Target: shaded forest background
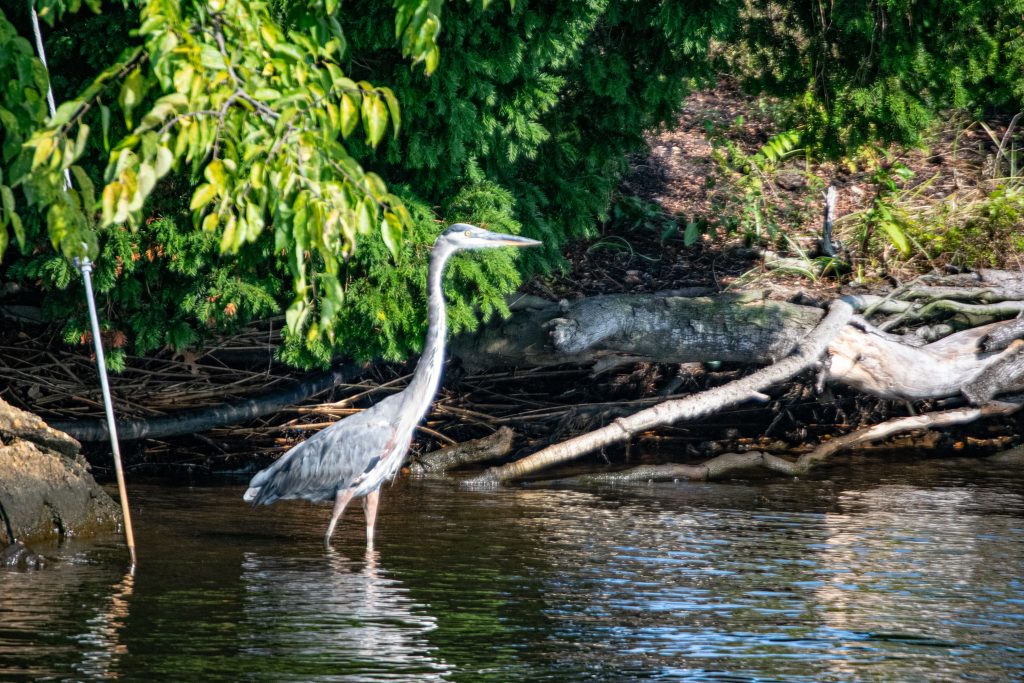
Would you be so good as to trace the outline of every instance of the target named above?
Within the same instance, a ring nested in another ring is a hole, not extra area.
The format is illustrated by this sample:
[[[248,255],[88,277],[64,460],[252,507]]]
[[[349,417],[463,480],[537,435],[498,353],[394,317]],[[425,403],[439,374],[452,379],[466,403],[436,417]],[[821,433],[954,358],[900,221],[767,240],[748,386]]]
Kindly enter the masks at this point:
[[[348,1],[329,16],[346,42],[335,62],[346,78],[388,86],[401,108],[401,124],[392,135],[344,135],[344,153],[381,178],[408,215],[399,232],[363,229],[328,278],[315,249],[298,271],[290,255],[300,251],[305,223],[269,210],[264,231],[227,245],[223,225],[201,230],[209,213],[194,207],[198,190],[210,182],[210,157],[176,160],[129,222],[82,227],[93,243],[110,366],[123,371],[133,357],[165,358],[194,371],[207,348],[236,338],[235,355],[270,351],[277,362],[300,368],[327,367],[336,357],[399,360],[417,352],[423,335],[427,247],[448,222],[467,221],[544,240],[545,252],[515,262],[508,253],[454,261],[448,286],[452,331],[472,329],[493,312],[506,312],[506,296],[530,277],[526,291],[551,299],[609,292],[764,282],[787,297],[802,291],[828,296],[836,287],[905,281],[926,270],[1019,266],[1024,203],[1017,112],[1024,108],[1024,2],[998,3],[885,1],[803,5],[781,2],[517,2],[410,3],[437,13],[441,28],[434,72],[412,66],[398,44],[393,3]],[[10,88],[1,97],[4,203],[3,307],[60,332],[46,344],[87,348],[91,341],[77,274],[61,249],[39,191],[17,179],[36,163],[30,130],[48,127],[39,101]],[[44,30],[54,92],[59,103],[87,93],[97,77],[147,46],[135,31],[156,2],[67,13]],[[139,67],[141,85],[119,84],[79,120],[92,125],[75,161],[99,189],[109,180],[112,155],[144,111],[164,97],[158,76]],[[253,2],[293,35],[320,35],[312,15],[327,9],[318,2]],[[822,190],[839,185],[841,254],[817,252]],[[33,79],[28,42],[0,57],[0,73],[7,82]],[[656,368],[639,368],[620,382],[646,391],[686,381]],[[26,8],[5,8],[2,39],[10,46],[31,35]],[[311,314],[299,325],[280,316],[296,299],[295,280],[313,272],[301,295]],[[215,34],[218,19],[200,3],[183,3],[182,18]],[[243,157],[237,176],[247,178],[259,159]],[[329,60],[310,46],[305,61]],[[193,391],[168,401],[205,400]],[[20,240],[10,216],[16,209],[22,223]],[[575,414],[557,413],[567,430]]]

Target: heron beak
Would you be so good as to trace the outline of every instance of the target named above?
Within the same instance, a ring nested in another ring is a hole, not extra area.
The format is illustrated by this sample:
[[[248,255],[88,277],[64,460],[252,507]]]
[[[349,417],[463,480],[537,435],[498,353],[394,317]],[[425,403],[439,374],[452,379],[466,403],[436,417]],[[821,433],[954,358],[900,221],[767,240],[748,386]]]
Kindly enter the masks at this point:
[[[495,246],[528,247],[533,246],[538,246],[543,245],[541,241],[519,236],[500,233],[489,233],[486,239]]]

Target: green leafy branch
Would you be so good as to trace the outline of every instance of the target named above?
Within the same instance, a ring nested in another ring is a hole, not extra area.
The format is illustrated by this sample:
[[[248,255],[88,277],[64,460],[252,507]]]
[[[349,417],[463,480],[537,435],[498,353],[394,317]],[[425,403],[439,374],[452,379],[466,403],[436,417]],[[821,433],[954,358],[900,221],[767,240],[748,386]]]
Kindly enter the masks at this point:
[[[336,279],[341,263],[353,254],[358,237],[377,229],[395,258],[410,214],[378,175],[367,171],[349,154],[344,142],[361,126],[368,147],[378,147],[390,124],[396,135],[401,121],[398,101],[390,89],[347,78],[340,66],[346,40],[333,14],[337,2],[309,1],[297,29],[281,23],[264,0],[189,2],[149,0],[141,5],[139,35],[143,45],[98,76],[80,96],[62,104],[54,117],[22,143],[31,160],[21,166],[14,185],[45,179],[46,191],[30,193],[47,215],[50,237],[66,256],[95,255],[96,245],[93,217],[98,209],[100,229],[125,223],[135,228],[157,183],[172,170],[187,168],[202,181],[194,188],[190,204],[194,222],[208,232],[220,231],[220,250],[233,253],[272,227],[277,252],[287,257],[296,296],[287,316],[293,332],[305,326],[311,296],[327,297],[319,323],[308,326],[310,335],[329,325],[345,294]],[[436,65],[439,1],[404,3],[396,23],[417,33],[402,40],[403,51],[432,70]],[[73,164],[84,153],[90,134],[87,118],[94,107],[99,109],[108,161],[98,203],[90,179]],[[110,112],[101,99],[109,84],[120,83],[118,105],[130,132],[109,146]],[[2,190],[4,224],[19,224],[12,194]],[[79,178],[78,189],[63,193],[61,175],[69,169]],[[77,3],[54,3],[54,15]],[[307,271],[314,266],[325,274],[314,280]]]

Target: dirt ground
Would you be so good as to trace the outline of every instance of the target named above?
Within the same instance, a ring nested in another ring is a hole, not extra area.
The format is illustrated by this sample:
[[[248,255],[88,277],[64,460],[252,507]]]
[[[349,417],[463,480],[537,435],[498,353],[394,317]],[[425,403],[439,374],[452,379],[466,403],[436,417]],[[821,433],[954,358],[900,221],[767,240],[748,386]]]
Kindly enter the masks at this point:
[[[772,103],[751,99],[727,81],[714,90],[690,94],[675,127],[650,133],[648,155],[633,159],[631,174],[622,181],[620,202],[641,206],[635,215],[616,218],[615,211],[598,238],[572,243],[566,253],[571,268],[565,276],[531,284],[533,293],[559,298],[628,291],[638,292],[703,287],[719,290],[730,288],[764,288],[775,299],[806,295],[820,301],[852,288],[884,290],[899,281],[946,263],[942,258],[927,262],[916,253],[903,263],[891,262],[869,282],[854,283],[850,277],[810,279],[779,272],[769,274],[763,266],[763,250],[750,248],[741,235],[727,233],[721,228],[722,212],[735,190],[736,174],[717,161],[709,130],[715,130],[718,139],[731,141],[749,155],[782,131],[770,115]],[[765,201],[788,210],[779,212],[785,233],[811,257],[816,254],[823,224],[824,188],[831,184],[837,188],[836,235],[853,243],[851,218],[869,208],[882,190],[874,176],[880,167],[906,167],[912,177],[899,183],[899,190],[922,206],[971,201],[991,187],[998,139],[1006,133],[1010,118],[972,124],[964,115],[954,115],[928,137],[927,143],[918,148],[879,150],[842,163],[823,161],[808,163],[800,153],[764,178]],[[683,231],[689,221],[712,227],[692,246],[684,246]],[[1021,269],[1024,264],[1019,254],[1003,252],[1000,261],[989,266]],[[757,245],[792,255],[792,245],[778,243]]]

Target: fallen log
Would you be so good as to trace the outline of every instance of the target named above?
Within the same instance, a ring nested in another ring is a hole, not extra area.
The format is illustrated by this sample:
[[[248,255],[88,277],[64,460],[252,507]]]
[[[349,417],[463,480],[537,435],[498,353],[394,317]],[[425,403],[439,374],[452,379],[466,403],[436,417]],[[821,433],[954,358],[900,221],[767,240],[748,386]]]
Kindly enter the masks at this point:
[[[640,297],[623,295],[560,304],[558,312],[541,308],[528,313],[534,327],[551,331],[547,342],[529,344],[521,356],[538,362],[549,356],[575,361],[582,358],[598,361],[611,354],[646,360],[672,358],[677,362],[771,358],[792,344],[791,332],[802,331],[812,316],[802,313],[808,307],[774,301],[769,309],[762,300],[749,296],[727,300],[702,297],[677,303],[677,297]],[[963,396],[980,408],[916,419],[961,424],[989,414],[1010,414],[999,404],[990,403],[997,395],[1024,390],[1024,342],[1012,340],[1024,331],[1018,320],[999,321],[957,332],[926,344],[915,338],[912,344],[853,315],[853,305],[867,305],[878,311],[885,300],[852,299],[832,304],[831,327],[822,323],[813,336],[820,340],[822,328],[831,329],[822,351],[828,356],[818,383],[839,383],[880,398],[915,401]],[[770,386],[790,378],[808,366],[805,343],[801,351],[747,377],[687,398],[671,400],[630,416],[617,418],[608,426],[548,447],[521,460],[488,470],[464,483],[469,486],[491,486],[569,461],[607,445],[632,438],[641,431],[683,419],[694,419],[760,396]],[[746,457],[716,461],[727,471],[736,467],[765,466],[787,471],[784,459]],[[771,351],[759,355],[749,340],[771,341]],[[988,317],[1017,312],[1019,305],[986,310]],[[486,332],[480,347],[470,347],[469,354],[489,345]],[[992,289],[980,288],[973,293],[990,298]],[[765,322],[764,315],[784,321],[781,326]],[[502,353],[507,359],[514,349],[506,342]],[[907,422],[888,425],[899,432]],[[937,288],[907,290],[934,293]],[[544,322],[541,310],[554,317]],[[859,436],[851,435],[851,443],[861,443]],[[691,472],[707,472],[706,464]],[[1003,293],[1017,290],[1004,286]],[[687,472],[677,467],[668,471]]]
[[[655,294],[594,296],[570,302],[555,303],[534,298],[518,303],[510,318],[487,325],[474,334],[454,338],[451,351],[471,373],[500,366],[537,367],[559,364],[588,364],[610,356],[624,355],[633,360],[672,363],[717,361],[744,364],[765,364],[787,355],[824,315],[822,309],[766,299],[763,292],[687,297],[668,292]]]
[[[536,366],[569,363],[594,363],[614,357],[636,361],[671,362],[728,362],[746,365],[762,365],[786,356],[821,318],[822,311],[814,307],[763,299],[759,294],[691,298],[653,295],[610,295],[556,304],[538,305],[516,311],[512,317],[454,341],[453,352],[472,371],[499,365]],[[990,366],[1004,362],[990,341],[996,339],[1005,350],[1007,331],[1024,337],[1024,328],[1015,320],[997,322],[964,330],[927,344],[915,338],[908,344],[903,336],[888,333],[859,318],[841,329],[828,348],[830,361],[824,380],[840,383],[881,398],[905,400],[926,400],[958,395],[987,373],[993,384],[981,394],[995,395],[1024,389],[1024,378],[1018,373],[990,373]],[[842,299],[852,307],[877,305],[874,299],[855,297]]]
[[[117,420],[118,437],[123,441],[191,435],[226,425],[239,423],[279,411],[286,407],[308,399],[352,378],[358,371],[354,365],[345,365],[310,377],[289,388],[238,402],[196,410],[186,410],[160,418]],[[106,420],[50,420],[51,426],[70,435],[79,441],[85,442],[108,441],[109,437]]]
[[[843,301],[835,301],[820,324],[803,341],[791,355],[746,377],[689,397],[667,401],[630,416],[616,419],[608,426],[548,447],[523,459],[489,470],[464,482],[465,487],[488,487],[566,462],[610,444],[626,440],[643,430],[682,419],[694,419],[749,400],[765,400],[762,390],[789,379],[817,362],[832,339],[842,330],[853,315],[853,308]]]

